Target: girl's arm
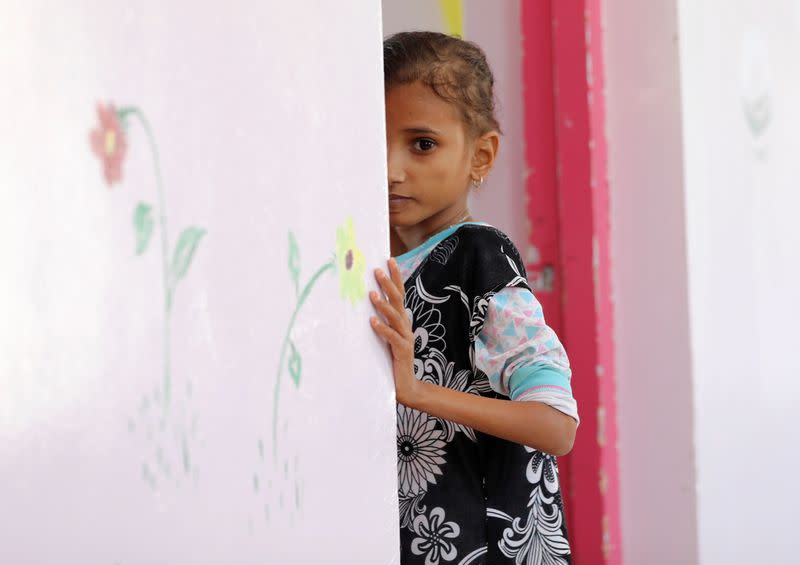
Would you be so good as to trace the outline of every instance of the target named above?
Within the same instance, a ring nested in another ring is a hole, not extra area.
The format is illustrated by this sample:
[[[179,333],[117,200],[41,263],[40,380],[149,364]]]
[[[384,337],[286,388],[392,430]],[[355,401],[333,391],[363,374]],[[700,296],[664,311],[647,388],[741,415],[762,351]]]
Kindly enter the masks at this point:
[[[577,425],[573,418],[543,403],[532,401],[516,401],[489,398],[454,390],[430,383],[417,381],[420,387],[411,407],[428,413],[432,415],[468,426],[485,433],[537,449],[546,453],[558,456],[566,455],[572,449]]]
[[[429,413],[434,416],[455,422],[498,437],[534,448],[557,456],[564,455],[570,451],[574,441],[577,424],[573,418],[547,405],[532,401],[515,402],[508,400],[487,398],[446,388],[417,380],[414,375],[414,340],[411,323],[407,316],[404,304],[404,285],[396,263],[393,258],[389,263],[390,278],[381,270],[376,270],[376,277],[385,294],[383,299],[376,291],[370,294],[371,300],[383,319],[375,316],[370,319],[375,332],[389,344],[392,355],[397,400],[406,406]]]

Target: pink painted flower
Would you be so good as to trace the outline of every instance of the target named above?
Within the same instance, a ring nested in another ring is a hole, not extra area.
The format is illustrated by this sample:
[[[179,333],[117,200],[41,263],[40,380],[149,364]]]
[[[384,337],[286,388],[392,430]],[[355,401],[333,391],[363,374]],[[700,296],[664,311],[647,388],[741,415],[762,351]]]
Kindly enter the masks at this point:
[[[98,103],[97,110],[99,123],[98,127],[90,132],[90,144],[95,155],[102,161],[104,177],[109,187],[114,183],[121,181],[122,176],[121,165],[127,151],[127,141],[115,107],[111,104],[105,105]]]

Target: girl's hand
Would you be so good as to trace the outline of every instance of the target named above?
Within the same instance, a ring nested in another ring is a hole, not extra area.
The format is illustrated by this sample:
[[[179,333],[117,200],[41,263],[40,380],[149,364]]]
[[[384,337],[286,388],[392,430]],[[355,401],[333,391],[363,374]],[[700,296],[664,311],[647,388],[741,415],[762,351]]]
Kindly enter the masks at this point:
[[[376,270],[375,275],[386,298],[374,290],[369,297],[380,315],[371,317],[370,321],[374,330],[391,348],[397,401],[407,406],[427,413],[433,416],[455,422],[485,433],[556,455],[563,455],[570,451],[575,436],[576,420],[547,405],[535,401],[521,402],[485,397],[418,381],[414,375],[414,337],[411,323],[404,307],[404,285],[396,262],[393,258],[389,263],[389,276],[381,270]]]
[[[370,298],[379,316],[371,316],[370,321],[375,332],[390,346],[392,357],[397,401],[412,408],[420,392],[421,384],[414,376],[414,337],[411,323],[406,312],[404,301],[405,290],[401,274],[395,260],[391,259],[388,263],[390,276],[380,269],[375,270],[375,276],[383,291],[385,298],[375,291],[370,292]]]

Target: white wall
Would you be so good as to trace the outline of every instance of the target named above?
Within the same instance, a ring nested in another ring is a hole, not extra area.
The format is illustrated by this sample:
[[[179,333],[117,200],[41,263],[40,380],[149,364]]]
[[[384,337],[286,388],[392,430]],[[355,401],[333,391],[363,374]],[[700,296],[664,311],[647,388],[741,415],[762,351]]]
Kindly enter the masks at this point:
[[[0,564],[295,564],[306,563],[389,564],[399,562],[395,396],[388,353],[367,323],[372,307],[357,287],[374,288],[372,268],[386,265],[388,246],[380,2],[288,2],[238,1],[233,10],[213,2],[89,0],[68,5],[29,0],[0,3],[0,406]],[[92,130],[100,134],[102,156],[127,141],[119,182],[108,186],[89,140]],[[204,228],[189,268],[178,236],[187,225]],[[128,127],[99,131],[97,102],[117,104],[109,118]],[[135,230],[133,217],[138,203],[147,203],[154,213]],[[353,221],[357,242],[340,241],[338,227]],[[356,288],[352,302],[341,295],[348,288]],[[133,104],[142,114],[120,111]]]
[[[463,4],[465,39],[475,42],[483,48],[495,77],[497,116],[504,134],[495,168],[473,200],[472,211],[477,218],[490,223],[505,231],[517,245],[524,257],[527,241],[528,229],[525,206],[525,182],[524,133],[521,68],[522,49],[519,16],[519,0],[511,0],[489,4],[483,0],[466,0]],[[439,2],[428,0],[383,0],[384,35],[388,35],[401,31],[427,30],[444,32],[445,28]]]
[[[646,3],[622,0],[606,4],[607,106],[618,387],[624,556],[626,564],[797,564],[800,540],[794,531],[800,488],[795,478],[800,467],[798,428],[791,414],[800,399],[800,332],[796,323],[800,316],[800,226],[796,132],[800,129],[800,73],[798,69],[800,1],[670,0]]]
[[[774,0],[767,3],[753,0],[680,0],[682,90],[691,331],[695,396],[698,524],[701,564],[798,563],[800,538],[796,533],[796,513],[800,500],[800,457],[798,428],[792,416],[800,397],[800,330],[800,251],[800,191],[796,188],[800,170],[796,139],[800,124],[800,74],[796,55],[800,52],[800,29],[796,1]]]
[[[612,283],[614,304],[620,470],[622,547],[624,563],[635,565],[691,565],[697,563],[697,555],[692,396],[693,391],[688,314],[682,138],[676,7],[673,2],[642,2],[638,0],[621,0],[607,3],[605,36],[607,125],[611,216]]]

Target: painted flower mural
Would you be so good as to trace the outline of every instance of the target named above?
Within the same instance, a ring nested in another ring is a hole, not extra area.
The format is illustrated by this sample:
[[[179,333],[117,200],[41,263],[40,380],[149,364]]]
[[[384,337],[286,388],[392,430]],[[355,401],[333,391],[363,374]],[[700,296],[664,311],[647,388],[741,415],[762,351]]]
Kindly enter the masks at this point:
[[[112,104],[97,104],[98,126],[90,132],[90,144],[94,153],[101,161],[103,169],[103,175],[109,187],[122,180],[122,164],[127,151],[127,140],[119,117],[115,108]]]
[[[761,138],[767,131],[773,119],[772,81],[772,75],[769,45],[769,37],[761,30],[753,28],[746,31],[743,37],[740,49],[740,73],[739,80],[741,104],[750,132],[755,139]]]
[[[342,298],[349,301],[354,305],[363,300],[366,294],[364,279],[365,267],[365,260],[363,254],[356,245],[355,229],[351,218],[349,219],[337,229],[336,242],[337,269],[339,273],[340,290]]]
[[[171,256],[167,221],[168,216],[165,204],[165,189],[159,163],[159,152],[149,123],[144,114],[138,107],[132,106],[117,108],[114,104],[97,103],[98,127],[90,132],[90,146],[102,163],[104,178],[109,186],[122,180],[122,164],[128,149],[127,133],[131,120],[136,120],[141,125],[148,140],[154,169],[157,202],[156,206],[143,201],[138,203],[133,212],[133,223],[136,239],[136,255],[142,255],[147,249],[157,221],[161,240],[162,268],[161,274],[165,315],[163,338],[163,363],[164,367],[162,396],[165,412],[168,408],[171,392],[170,359],[170,317],[173,300],[177,285],[186,275],[202,238],[206,233],[205,229],[195,226],[185,227],[179,235]]]
[[[306,283],[301,285],[301,270],[300,247],[293,232],[288,233],[288,269],[295,292],[295,305],[283,339],[274,387],[272,432],[273,458],[277,461],[278,426],[282,377],[285,368],[296,387],[300,387],[302,378],[302,355],[292,339],[292,332],[301,309],[321,277],[329,271],[338,271],[341,298],[349,302],[354,306],[366,296],[364,276],[366,267],[363,253],[358,246],[354,224],[351,218],[347,218],[336,230],[336,251],[332,259],[319,267],[311,276]]]
[[[162,358],[163,372],[160,386],[146,394],[141,403],[140,416],[146,420],[144,428],[164,430],[172,402],[173,388],[171,372],[171,316],[174,297],[178,284],[187,274],[199,245],[206,232],[204,228],[193,226],[185,227],[178,236],[175,246],[171,248],[168,227],[168,213],[165,202],[165,189],[155,137],[148,121],[141,109],[134,106],[118,107],[111,103],[96,105],[98,125],[89,132],[89,146],[100,162],[105,183],[110,187],[123,181],[123,165],[129,156],[131,126],[135,123],[141,127],[147,139],[154,171],[155,203],[141,201],[134,207],[132,220],[135,240],[135,255],[143,255],[147,250],[153,235],[157,231],[160,239],[162,296],[164,313],[162,333]],[[179,464],[187,475],[192,469],[189,447],[190,426],[171,421],[170,426],[178,426],[158,441],[176,441]],[[158,469],[164,478],[173,478],[173,468],[162,445],[157,445],[155,452],[155,467],[144,462],[142,471],[143,479],[155,489],[157,476],[153,469]],[[131,431],[135,430],[137,424],[132,419],[128,424]],[[187,384],[187,396],[192,387]]]

